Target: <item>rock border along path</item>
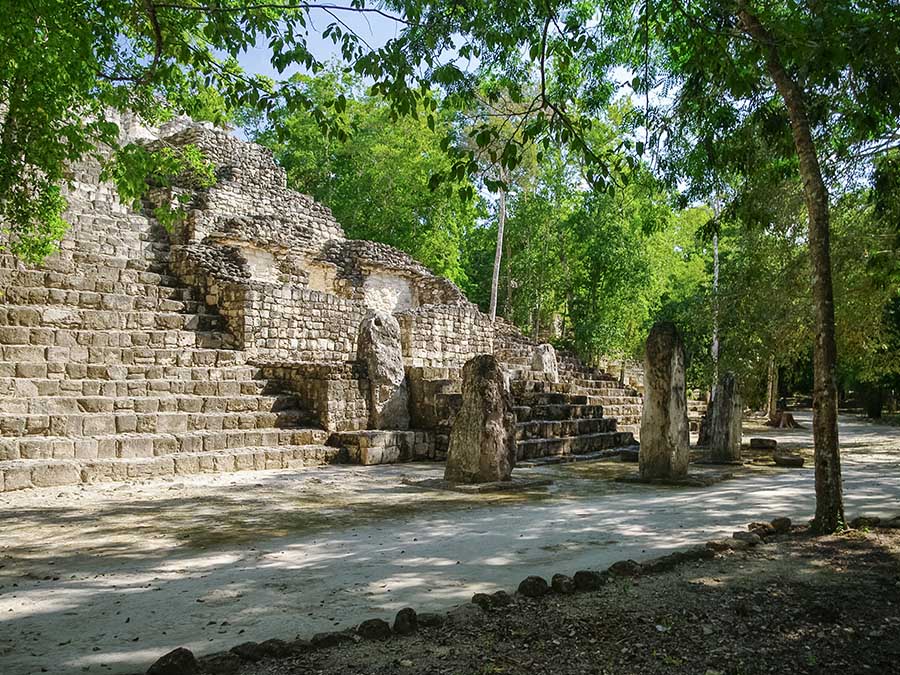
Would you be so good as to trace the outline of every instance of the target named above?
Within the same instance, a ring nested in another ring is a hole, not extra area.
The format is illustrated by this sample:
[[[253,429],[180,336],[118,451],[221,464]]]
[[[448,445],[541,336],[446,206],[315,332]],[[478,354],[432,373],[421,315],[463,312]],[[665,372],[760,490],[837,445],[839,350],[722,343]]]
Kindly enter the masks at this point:
[[[0,551],[0,672],[17,674],[48,672],[142,672],[163,653],[182,645],[200,655],[229,648],[246,641],[301,635],[350,627],[369,617],[390,618],[405,605],[432,612],[469,600],[474,593],[514,588],[526,576],[602,568],[619,559],[640,560],[731,534],[759,517],[779,513],[802,523],[813,511],[813,471],[757,469],[711,488],[661,488],[617,484],[604,480],[635,465],[588,462],[517,470],[518,475],[554,478],[556,484],[544,494],[459,495],[417,490],[401,484],[403,477],[440,477],[442,464],[341,467],[189,477],[178,483],[158,481],[139,484],[57,488],[0,495],[4,539]],[[900,429],[871,425],[843,417],[842,424],[847,514],[893,514],[900,494]],[[784,445],[808,446],[809,429],[766,433]]]

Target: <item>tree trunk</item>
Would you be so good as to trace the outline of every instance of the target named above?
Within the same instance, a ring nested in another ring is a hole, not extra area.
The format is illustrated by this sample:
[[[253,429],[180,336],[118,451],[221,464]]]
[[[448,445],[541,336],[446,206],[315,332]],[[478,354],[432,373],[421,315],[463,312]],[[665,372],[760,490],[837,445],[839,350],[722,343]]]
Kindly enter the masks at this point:
[[[503,247],[505,219],[506,219],[506,198],[505,187],[501,187],[499,195],[498,229],[493,270],[490,300],[490,316],[492,323],[496,317],[499,278]],[[501,168],[500,175],[501,182],[505,180],[505,173]]]
[[[809,245],[812,271],[812,294],[815,312],[813,430],[815,453],[816,514],[813,523],[813,530],[820,533],[833,532],[844,524],[844,515],[837,421],[836,353],[833,294],[830,257],[828,192],[824,183],[811,131],[802,89],[783,67],[775,40],[757,18],[747,10],[745,0],[738,0],[738,15],[744,31],[759,44],[763,51],[767,69],[784,101],[789,115],[795,147],[798,156],[808,214]]]
[[[768,372],[767,395],[767,402],[766,411],[767,417],[770,421],[774,419],[778,409],[779,373],[774,357],[770,357]]]

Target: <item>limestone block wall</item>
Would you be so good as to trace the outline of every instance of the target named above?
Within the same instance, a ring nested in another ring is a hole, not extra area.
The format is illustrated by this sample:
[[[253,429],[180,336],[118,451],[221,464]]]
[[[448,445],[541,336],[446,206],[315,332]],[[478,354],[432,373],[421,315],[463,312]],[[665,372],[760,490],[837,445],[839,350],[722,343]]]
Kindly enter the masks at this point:
[[[368,399],[366,393],[369,387],[364,365],[353,362],[324,364],[302,363],[284,363],[267,365],[262,369],[267,377],[288,383],[306,408],[315,413],[324,429],[331,431],[352,431],[366,429],[368,420]]]
[[[358,327],[366,312],[366,307],[359,302],[349,301],[330,294],[289,285],[254,285],[250,290],[244,306],[245,346],[264,357],[300,361],[329,362],[355,360]]]
[[[397,317],[400,324],[404,356],[408,366],[461,368],[464,363],[475,355],[494,353],[494,330],[489,318],[478,310],[473,304],[460,305],[424,305],[414,309],[398,313]]]

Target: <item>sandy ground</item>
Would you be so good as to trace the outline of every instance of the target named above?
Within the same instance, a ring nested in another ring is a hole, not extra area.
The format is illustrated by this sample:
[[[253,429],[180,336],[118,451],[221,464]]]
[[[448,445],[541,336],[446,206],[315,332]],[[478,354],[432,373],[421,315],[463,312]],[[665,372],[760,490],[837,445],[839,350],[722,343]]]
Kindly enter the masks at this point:
[[[514,588],[523,576],[603,567],[620,558],[640,558],[726,534],[757,518],[784,515],[803,521],[814,509],[813,470],[746,469],[736,479],[705,488],[659,488],[599,480],[635,470],[633,465],[603,462],[517,470],[518,475],[549,477],[556,482],[551,488],[500,496],[479,496],[421,490],[401,484],[404,478],[440,477],[441,464],[347,467],[199,476],[176,481],[34,490],[0,495],[0,672],[9,675],[43,672],[143,672],[156,657],[179,645],[201,654],[228,648],[242,641],[303,636],[377,616],[388,618],[403,605],[433,611],[468,600],[474,592]],[[879,426],[845,416],[841,426],[847,514],[894,514],[900,501],[900,428]],[[808,415],[797,416],[807,429],[775,432],[748,424],[745,435],[766,435],[801,450],[811,447]]]

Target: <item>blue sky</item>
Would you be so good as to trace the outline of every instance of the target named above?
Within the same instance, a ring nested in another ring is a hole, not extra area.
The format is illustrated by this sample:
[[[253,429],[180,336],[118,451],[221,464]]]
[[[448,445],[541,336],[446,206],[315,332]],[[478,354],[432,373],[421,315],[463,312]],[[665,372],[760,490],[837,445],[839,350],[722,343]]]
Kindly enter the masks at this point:
[[[381,46],[388,40],[395,37],[401,25],[385,17],[375,14],[362,15],[356,12],[335,10],[334,14],[350,28],[373,47]],[[307,34],[308,46],[315,56],[321,60],[340,57],[340,49],[329,39],[323,39],[320,34],[330,24],[336,21],[334,17],[321,10],[311,10]],[[285,78],[303,69],[298,67],[293,67],[280,74],[271,65],[270,53],[265,39],[261,39],[254,49],[248,51],[239,58],[242,67],[249,72],[279,79]],[[349,6],[348,0],[339,0],[331,4],[339,6]]]

